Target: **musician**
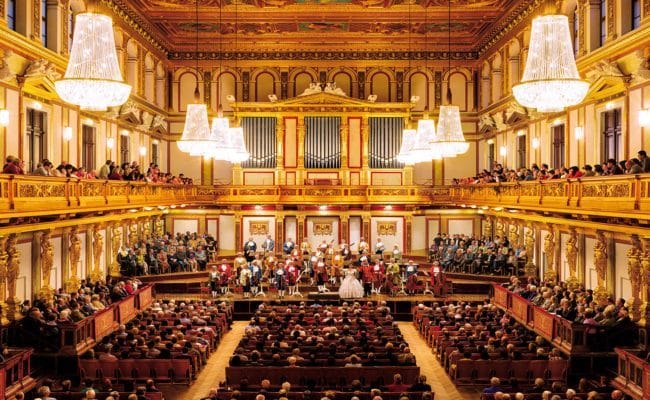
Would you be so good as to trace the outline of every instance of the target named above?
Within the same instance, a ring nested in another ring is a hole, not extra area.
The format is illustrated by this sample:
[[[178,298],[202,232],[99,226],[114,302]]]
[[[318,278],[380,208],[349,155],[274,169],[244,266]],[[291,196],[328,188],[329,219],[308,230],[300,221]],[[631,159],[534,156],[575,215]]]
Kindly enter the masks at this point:
[[[384,277],[385,269],[383,261],[378,260],[372,268],[373,280],[373,285],[378,295],[384,282]]]
[[[262,269],[259,264],[258,260],[254,260],[251,264],[250,271],[251,269],[251,291],[254,296],[256,295],[259,289],[262,279]]]
[[[255,258],[255,254],[257,249],[257,245],[251,236],[247,241],[244,246],[244,251],[245,257],[247,262],[252,262]]]
[[[316,277],[316,269],[319,258],[316,253],[310,257],[308,262],[306,271],[308,271],[308,274],[310,278],[310,284],[313,285],[315,281]]]
[[[435,289],[440,287],[440,285],[444,284],[444,280],[442,272],[442,269],[439,262],[435,260],[432,264],[430,271],[430,281],[431,287]]]
[[[400,266],[398,262],[394,258],[386,269],[386,276],[387,284],[389,288],[391,295],[395,295],[399,290],[401,282]]]
[[[267,235],[267,237],[262,245],[263,250],[264,248],[264,252],[265,256],[268,253],[273,253],[274,249],[275,243],[271,236],[272,235]]]
[[[350,259],[351,255],[350,245],[347,244],[345,240],[343,240],[339,247],[339,251],[342,256],[345,265]]]
[[[311,246],[309,242],[307,237],[304,237],[303,241],[301,242],[300,249],[302,256],[303,262],[303,266],[305,271],[309,271],[311,269],[310,260],[311,251]]]
[[[391,258],[395,260],[397,262],[401,262],[402,260],[402,253],[400,249],[398,244],[394,244],[393,249],[391,253]]]
[[[250,296],[251,284],[251,277],[252,273],[250,268],[244,267],[243,266],[240,270],[239,278],[239,282],[243,289],[243,297],[245,298],[249,298]]]
[[[385,246],[382,241],[381,238],[377,238],[377,241],[375,247],[375,254],[380,256],[381,257],[382,257],[385,250]]]
[[[339,251],[333,256],[332,263],[330,270],[330,280],[332,284],[336,284],[337,277],[341,277],[341,281],[343,280],[343,276],[341,276],[341,269],[344,265],[343,257]]]
[[[288,255],[292,254],[293,251],[295,247],[295,243],[293,242],[292,238],[288,238],[286,242],[283,245],[283,250],[284,254]]]
[[[372,282],[374,277],[373,274],[373,268],[369,265],[367,261],[364,261],[361,266],[361,273],[364,290],[364,296],[371,296],[372,292]]]
[[[227,292],[230,279],[232,274],[232,270],[230,265],[228,264],[226,259],[222,259],[221,263],[218,268],[219,272],[219,281],[221,288],[221,293],[224,294]],[[241,258],[244,262],[244,265],[246,265],[245,261],[242,256]]]
[[[298,286],[300,274],[300,269],[296,266],[294,262],[288,260],[286,269],[287,273],[287,277],[289,288],[289,296],[292,296],[298,292]]]
[[[321,244],[318,247],[318,256],[321,257],[325,257],[326,253],[327,255],[328,245],[327,243],[324,239]]]
[[[278,298],[283,300],[285,294],[286,286],[286,272],[285,268],[284,263],[280,262],[282,263],[278,263],[277,269],[275,271],[275,279],[276,287],[278,291]]]
[[[436,245],[436,242],[432,242],[431,246],[429,247],[428,254],[428,259],[430,263],[438,258],[438,245]]]
[[[239,252],[234,260],[234,267],[237,273],[239,274],[240,270],[245,267],[246,269],[248,266],[248,262],[246,258],[244,257],[242,252]]]
[[[216,298],[219,291],[219,272],[216,265],[213,265],[210,271],[209,272],[209,283],[211,294],[213,299]]]
[[[335,251],[334,249],[333,240],[328,244],[328,246],[326,250],[326,257],[327,261],[331,263],[333,259]]]
[[[358,247],[358,251],[359,255],[363,255],[367,254],[369,246],[368,244],[362,236],[360,239],[360,241]]]
[[[406,266],[407,293],[410,295],[414,295],[417,287],[417,273],[418,265],[414,264],[413,260],[409,260]]]
[[[325,292],[327,291],[326,284],[328,278],[326,266],[325,261],[321,258],[316,261],[316,275],[318,290],[319,293]]]

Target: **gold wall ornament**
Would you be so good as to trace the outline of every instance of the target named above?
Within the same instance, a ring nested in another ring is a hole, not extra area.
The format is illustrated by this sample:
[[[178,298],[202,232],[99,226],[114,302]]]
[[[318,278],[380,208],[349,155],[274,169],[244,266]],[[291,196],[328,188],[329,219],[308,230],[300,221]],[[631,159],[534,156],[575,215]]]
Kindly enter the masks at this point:
[[[112,260],[110,268],[110,277],[118,277],[121,275],[120,270],[120,265],[118,261],[118,256],[120,249],[122,245],[122,226],[118,224],[112,227],[111,232],[111,252],[112,250],[111,258]]]
[[[333,230],[332,222],[322,222],[320,223],[314,223],[313,226],[313,232],[314,236],[328,236],[332,234]]]
[[[5,301],[7,289],[7,271],[8,265],[9,255],[6,250],[8,238],[7,236],[0,236],[0,305],[2,313],[1,319],[2,324],[9,322],[6,318],[7,309]]]
[[[51,239],[51,231],[47,230],[41,234],[40,243],[40,247],[41,287],[38,294],[39,298],[49,301],[53,300],[54,290],[50,285],[51,278],[51,274],[54,264],[54,248]]]
[[[606,304],[609,294],[606,288],[606,280],[608,257],[607,239],[602,231],[598,231],[593,250],[594,254],[593,258],[594,260],[594,264],[597,274],[597,287],[594,291],[594,299],[600,304]]]
[[[630,316],[634,321],[638,321],[641,317],[640,313],[642,301],[641,300],[641,258],[643,253],[638,235],[631,235],[632,246],[627,253],[627,261],[628,275],[630,279],[631,291],[631,298],[628,299],[627,304],[630,312]]]
[[[503,238],[505,237],[505,227],[503,221],[499,219],[497,219],[496,222],[495,234],[494,238],[496,239],[496,237]]]
[[[91,274],[91,278],[93,282],[99,281],[103,279],[103,275],[101,268],[101,258],[103,254],[104,250],[104,240],[103,236],[99,231],[99,227],[95,227],[93,230],[93,241],[92,245],[93,255],[93,268]]]
[[[395,236],[397,232],[397,222],[393,221],[387,222],[382,221],[382,222],[377,221],[377,234],[380,236]]]
[[[156,237],[160,238],[161,237],[164,235],[164,219],[157,217],[155,221],[155,225],[154,230],[155,228],[155,233]]]
[[[129,226],[128,243],[128,245],[132,248],[137,244],[138,240],[138,222],[133,220]]]
[[[575,230],[571,230],[570,236],[567,240],[565,247],[566,258],[567,264],[569,271],[569,276],[567,279],[567,284],[570,290],[575,290],[579,285],[579,281],[577,277],[577,259],[578,253],[577,238],[577,234]]]
[[[642,289],[641,298],[643,302],[641,309],[641,318],[639,322],[641,326],[645,326],[650,320],[650,238],[644,238],[643,241],[644,244],[641,256],[641,272],[640,276]]]
[[[21,315],[20,310],[21,301],[16,297],[16,286],[20,271],[20,260],[21,252],[17,247],[17,234],[10,234],[6,244],[6,252],[8,257],[6,271],[6,288],[7,296],[6,301],[7,309],[6,313],[8,320],[13,321],[19,319]]]
[[[519,227],[515,224],[514,223],[509,225],[509,235],[508,239],[510,243],[511,248],[512,247],[519,244],[519,236],[520,238],[519,231]]]
[[[69,261],[69,267],[65,284],[65,289],[67,293],[77,292],[79,285],[78,270],[81,259],[81,241],[78,235],[78,229],[75,225],[68,234],[68,239],[69,245],[68,249]]]
[[[544,238],[545,267],[544,278],[546,281],[550,281],[555,282],[557,279],[557,274],[554,268],[555,260],[555,248],[554,233],[551,231],[546,234]]]
[[[269,231],[269,225],[268,221],[264,220],[252,220],[250,221],[249,222],[249,231],[250,235],[256,236],[259,235],[267,235]]]
[[[488,238],[492,237],[492,220],[494,220],[490,217],[486,217],[484,221],[483,228],[483,237]]]

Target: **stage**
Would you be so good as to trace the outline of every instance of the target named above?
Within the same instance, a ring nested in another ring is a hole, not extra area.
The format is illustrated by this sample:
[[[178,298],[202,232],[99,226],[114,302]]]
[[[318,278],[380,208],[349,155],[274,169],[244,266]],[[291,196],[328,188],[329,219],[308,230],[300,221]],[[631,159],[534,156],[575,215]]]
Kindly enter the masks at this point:
[[[305,283],[300,284],[300,296],[289,296],[287,291],[283,299],[278,299],[277,292],[264,285],[264,294],[245,298],[241,292],[236,290],[229,293],[225,296],[219,295],[216,300],[234,301],[235,319],[249,318],[259,305],[265,302],[281,302],[287,304],[299,303],[304,301],[310,304],[317,302],[324,304],[339,304],[345,301],[386,301],[396,318],[400,320],[409,320],[411,316],[411,310],[414,305],[421,303],[429,305],[434,302],[463,300],[472,301],[481,301],[489,296],[492,282],[505,282],[509,278],[504,276],[457,274],[446,274],[449,289],[444,296],[437,296],[429,294],[402,295],[392,296],[387,293],[376,294],[359,299],[342,299],[338,297],[338,286],[327,285],[330,291],[326,293],[318,293],[316,285]],[[212,299],[211,294],[207,288],[208,274],[207,270],[198,272],[183,272],[167,274],[141,276],[137,278],[146,283],[155,283],[156,297],[167,299]]]

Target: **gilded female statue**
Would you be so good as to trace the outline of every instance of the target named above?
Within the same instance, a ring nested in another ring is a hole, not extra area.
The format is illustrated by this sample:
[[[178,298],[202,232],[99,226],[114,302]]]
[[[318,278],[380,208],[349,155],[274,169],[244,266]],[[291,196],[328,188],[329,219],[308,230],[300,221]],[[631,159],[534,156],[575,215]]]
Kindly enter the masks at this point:
[[[41,237],[41,264],[42,288],[50,288],[50,284],[51,272],[53,267],[54,261],[54,250],[53,246],[51,242],[51,231],[45,231]]]
[[[492,235],[492,218],[489,218],[489,217],[485,219],[483,227],[483,236],[487,238],[491,237]]]
[[[554,270],[555,245],[554,239],[554,235],[551,231],[545,235],[544,242],[544,252],[546,256],[545,260],[546,264],[546,269],[547,273],[548,273]]]
[[[503,241],[505,233],[504,228],[505,230],[503,222],[499,220],[497,220],[496,223],[495,238],[498,237]]]
[[[519,242],[519,230],[517,226],[513,224],[514,225],[510,225],[509,232],[509,237],[510,245],[511,247],[517,245]]]
[[[602,232],[598,232],[596,242],[593,249],[594,253],[594,263],[597,274],[598,287],[604,287],[606,276],[608,255],[606,239]]]
[[[567,240],[566,245],[566,259],[570,274],[570,277],[576,277],[577,273],[577,253],[578,255],[577,238],[575,232],[572,233]]]
[[[77,275],[77,270],[81,257],[81,241],[78,235],[77,227],[73,227],[69,234],[69,250],[70,268],[70,272],[69,276],[76,277]]]
[[[527,255],[529,261],[533,261],[535,242],[534,233],[532,229],[528,228],[525,233],[525,235],[524,242]]]
[[[93,268],[98,271],[101,267],[101,257],[103,253],[104,245],[103,235],[96,229],[93,233]]]

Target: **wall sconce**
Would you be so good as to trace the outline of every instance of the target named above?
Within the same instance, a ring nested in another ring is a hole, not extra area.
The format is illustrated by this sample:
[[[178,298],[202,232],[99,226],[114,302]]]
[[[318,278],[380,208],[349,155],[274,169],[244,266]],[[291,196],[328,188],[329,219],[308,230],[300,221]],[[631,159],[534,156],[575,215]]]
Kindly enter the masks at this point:
[[[72,140],[73,134],[72,127],[67,126],[62,129],[62,137],[64,141],[68,141]]]
[[[507,147],[505,146],[501,146],[499,150],[500,155],[503,157],[505,157],[507,154]]]
[[[638,113],[638,122],[641,127],[649,127],[650,125],[650,109],[640,109]],[[0,115],[0,125],[1,123],[1,113]],[[2,112],[1,110],[0,113]]]
[[[574,131],[574,135],[576,140],[580,140],[584,139],[584,128],[581,126],[576,126]]]
[[[33,109],[38,110],[42,110],[43,106],[41,102],[37,101],[34,101],[31,106]]]
[[[139,154],[142,156],[146,156],[147,152],[147,148],[144,146],[140,146],[139,149]]]
[[[106,145],[108,149],[112,149],[114,148],[115,140],[114,138],[107,138]]]
[[[615,103],[611,101],[609,102],[607,102],[605,106],[605,109],[609,111],[609,110],[613,110],[615,107]]]
[[[517,136],[519,137],[524,136],[526,135],[526,131],[522,129],[521,129],[517,131]]]
[[[494,139],[489,139],[485,142],[489,145],[494,144]]]
[[[540,139],[538,138],[533,138],[531,142],[531,145],[533,149],[538,149],[540,146]]]
[[[5,109],[0,109],[0,126],[1,126],[5,127],[9,125],[10,119],[10,114],[9,110]]]
[[[563,124],[563,120],[559,118],[557,118],[552,122],[552,126],[558,126]]]
[[[157,145],[159,144],[159,141],[157,139],[153,139],[152,142],[152,144]]]
[[[121,136],[129,136],[130,132],[127,130],[125,129],[120,131]]]
[[[86,125],[92,127],[95,125],[95,121],[93,119],[87,118],[84,121],[84,125]]]

